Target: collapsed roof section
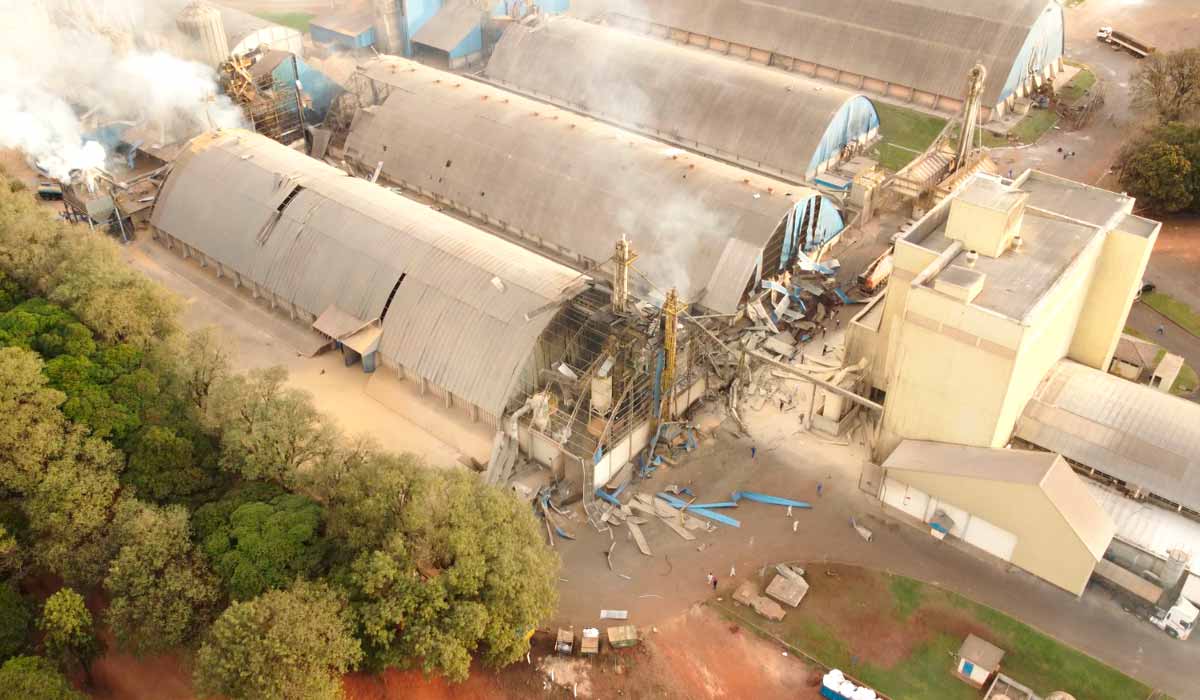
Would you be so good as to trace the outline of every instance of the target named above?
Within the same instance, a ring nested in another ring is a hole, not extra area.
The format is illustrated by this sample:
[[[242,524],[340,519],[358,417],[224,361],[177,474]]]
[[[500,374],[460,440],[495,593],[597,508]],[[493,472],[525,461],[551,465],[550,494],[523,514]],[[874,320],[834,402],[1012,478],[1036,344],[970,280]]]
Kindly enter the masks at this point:
[[[830,241],[844,226],[835,205],[812,189],[754,174],[474,80],[393,57],[383,57],[359,68],[368,107],[357,114],[346,143],[347,158],[369,172],[378,169],[385,179],[448,204],[480,221],[586,270],[611,258],[616,242],[625,234],[639,255],[638,268],[660,292],[675,286],[684,299],[722,313],[734,312],[759,268],[766,277],[793,260],[797,242],[806,251]]]
[[[795,181],[806,181],[840,159],[846,146],[864,144],[878,134],[879,118],[869,99],[843,88],[780,71],[768,71],[712,53],[657,40],[562,16],[534,26],[518,24],[508,28],[494,49],[486,70],[487,78],[517,90],[713,156]]]
[[[544,329],[561,306],[582,288],[585,280],[573,270],[304,155],[257,134],[234,130],[205,134],[192,141],[176,161],[158,199],[151,222],[155,228],[224,265],[241,279],[316,318],[332,307],[358,320],[381,320],[380,352],[384,361],[445,389],[499,417]]]

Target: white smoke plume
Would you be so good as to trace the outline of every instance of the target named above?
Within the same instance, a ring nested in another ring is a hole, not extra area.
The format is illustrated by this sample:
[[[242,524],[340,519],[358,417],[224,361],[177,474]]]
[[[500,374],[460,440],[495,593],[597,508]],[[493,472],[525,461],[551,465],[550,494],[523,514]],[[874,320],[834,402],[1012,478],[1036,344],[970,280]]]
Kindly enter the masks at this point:
[[[218,91],[216,71],[190,59],[191,43],[175,29],[174,19],[184,2],[177,0],[0,0],[0,147],[20,149],[56,178],[66,180],[72,170],[99,167],[105,160],[104,146],[85,137],[95,127],[120,122],[153,134],[155,142],[173,143],[209,128],[241,126],[243,118],[240,110]]]

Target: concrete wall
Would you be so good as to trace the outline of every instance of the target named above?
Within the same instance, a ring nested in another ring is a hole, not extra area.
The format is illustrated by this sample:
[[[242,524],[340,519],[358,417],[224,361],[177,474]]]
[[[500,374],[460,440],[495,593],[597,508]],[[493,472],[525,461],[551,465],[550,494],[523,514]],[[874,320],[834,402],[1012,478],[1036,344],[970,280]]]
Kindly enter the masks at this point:
[[[1007,396],[1023,329],[1014,321],[959,301],[927,287],[919,286],[908,290],[903,317],[897,318],[896,343],[880,440],[877,448],[879,457],[889,454],[902,439],[919,439],[998,448],[995,429]]]
[[[1093,571],[1096,560],[1049,498],[1037,485],[975,479],[934,473],[889,469],[888,476],[976,515],[1016,535],[1018,539],[1011,563],[1075,595],[1081,595]]]
[[[1142,279],[1158,234],[1158,228],[1148,237],[1134,235],[1117,230],[1110,232],[1107,236],[1097,262],[1097,269],[1087,296],[1087,302],[1082,311],[1075,336],[1072,341],[1069,354],[1071,359],[1103,371],[1108,368],[1135,296],[1140,288]]]

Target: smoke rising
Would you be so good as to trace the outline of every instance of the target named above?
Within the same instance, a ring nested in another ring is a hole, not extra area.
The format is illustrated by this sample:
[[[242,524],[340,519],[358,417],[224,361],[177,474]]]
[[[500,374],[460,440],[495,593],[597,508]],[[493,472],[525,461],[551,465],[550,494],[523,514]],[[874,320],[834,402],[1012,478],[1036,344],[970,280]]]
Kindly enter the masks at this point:
[[[173,0],[0,0],[0,147],[21,149],[56,179],[67,179],[72,170],[98,167],[105,161],[105,147],[100,139],[88,137],[97,128],[115,124],[137,130],[147,143],[173,143],[210,128],[242,126],[242,112],[218,91],[217,77],[212,68],[189,59],[195,48],[174,26],[174,19],[184,2]]]

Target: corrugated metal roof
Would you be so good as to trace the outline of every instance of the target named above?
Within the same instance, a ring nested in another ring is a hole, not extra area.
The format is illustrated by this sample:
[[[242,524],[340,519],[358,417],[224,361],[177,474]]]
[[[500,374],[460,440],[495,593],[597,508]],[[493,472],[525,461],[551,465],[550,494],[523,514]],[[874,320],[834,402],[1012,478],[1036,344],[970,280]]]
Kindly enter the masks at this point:
[[[370,323],[370,319],[364,320],[346,312],[331,303],[318,317],[312,324],[313,329],[335,340],[341,340],[359,331]]]
[[[1069,360],[1062,360],[1048,374],[1026,406],[1016,428],[1016,437],[1060,453],[1074,461],[1166,499],[1200,511],[1200,405],[1123,379]]]
[[[603,13],[622,15],[773,52],[936,94],[958,97],[964,91],[967,73],[978,62],[988,69],[983,104],[995,105],[1035,23],[1043,12],[1062,10],[1055,0],[828,0],[604,0],[573,9],[573,13],[585,17],[589,7]]]
[[[154,226],[240,273],[246,279],[313,314],[335,305],[345,313],[361,319],[379,318],[394,287],[396,291],[384,320],[380,349],[384,360],[443,388],[499,416],[541,333],[555,314],[554,302],[565,300],[580,283],[580,276],[572,270],[413,201],[356,178],[259,135],[235,130],[200,136],[180,155],[160,194],[151,220]],[[525,316],[548,305],[552,307],[527,321]]]
[[[433,17],[418,29],[412,37],[412,42],[435,48],[449,53],[473,31],[481,28],[484,11],[468,2],[452,2],[442,6]]]
[[[1082,478],[1057,454],[1032,450],[999,449],[917,440],[904,440],[882,464],[888,471],[937,473],[947,476],[1037,486],[1059,512],[1063,519],[1096,559],[1101,559],[1117,529],[1103,508],[1090,493]]]
[[[381,161],[386,179],[435,193],[463,209],[599,263],[609,259],[622,233],[629,238],[640,258],[636,266],[662,290],[675,285],[683,298],[719,312],[735,312],[763,248],[796,204],[817,194],[812,190],[748,172],[494,87],[394,57],[379,58],[360,68],[365,76],[391,87],[385,104],[358,112],[346,143],[347,157],[371,170]]]
[[[337,10],[321,15],[311,21],[310,26],[316,26],[354,39],[370,30],[374,27],[374,17],[371,9],[361,9],[357,7],[350,7]]]
[[[858,95],[846,89],[779,71],[768,71],[709,52],[653,39],[570,18],[552,18],[535,27],[519,24],[508,28],[494,49],[485,72],[488,78],[551,101],[686,146],[697,146],[720,157],[782,174],[792,179],[804,180],[808,166],[839,109]]]

